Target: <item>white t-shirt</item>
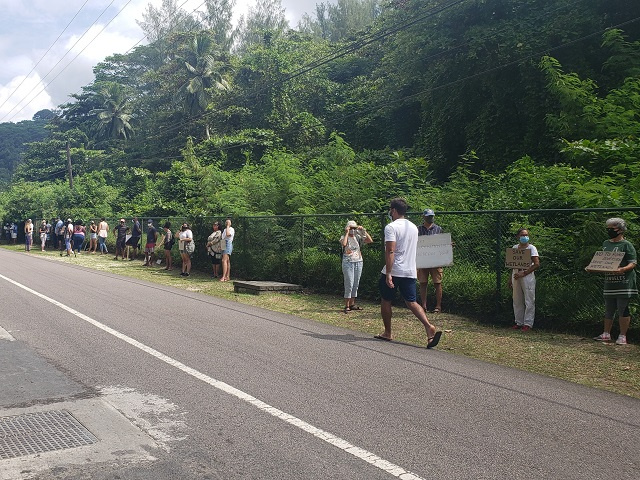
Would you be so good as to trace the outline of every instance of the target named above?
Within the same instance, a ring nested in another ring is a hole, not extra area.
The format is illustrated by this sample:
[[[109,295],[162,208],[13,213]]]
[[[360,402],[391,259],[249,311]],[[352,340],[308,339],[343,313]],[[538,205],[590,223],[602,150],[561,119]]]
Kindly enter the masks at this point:
[[[418,229],[415,224],[406,219],[402,218],[394,221],[386,225],[384,231],[384,238],[385,242],[396,241],[394,261],[392,268],[391,274],[396,277],[417,278],[416,267],[416,258],[418,235]],[[386,265],[382,268],[382,273],[386,275]]]
[[[188,229],[184,231],[180,231],[179,236],[179,240],[183,240],[188,238],[193,240],[193,235],[191,230],[189,229]],[[182,251],[186,248],[185,247],[186,243],[184,241],[180,241],[182,242],[179,242],[179,250]]]
[[[227,228],[225,227],[222,232],[222,240],[225,241],[232,243],[234,238],[235,232],[234,228],[230,227],[228,228],[230,235],[227,236],[226,231],[227,233]]]

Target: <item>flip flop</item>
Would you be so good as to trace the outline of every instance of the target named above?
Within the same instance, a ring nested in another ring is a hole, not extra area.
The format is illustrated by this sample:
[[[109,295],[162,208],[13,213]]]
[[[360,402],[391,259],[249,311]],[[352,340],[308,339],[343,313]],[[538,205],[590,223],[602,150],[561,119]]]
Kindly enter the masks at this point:
[[[387,341],[392,341],[392,339],[390,338],[385,337],[379,334],[380,335],[375,335],[374,338],[377,339]]]
[[[434,308],[433,313],[440,313],[440,309],[438,308]]]
[[[436,346],[439,342],[442,335],[442,331],[437,331],[434,335],[433,337],[428,338],[428,343],[426,349],[430,349]]]
[[[350,308],[350,310],[354,310],[356,311],[363,310],[360,306],[354,305],[353,304]]]

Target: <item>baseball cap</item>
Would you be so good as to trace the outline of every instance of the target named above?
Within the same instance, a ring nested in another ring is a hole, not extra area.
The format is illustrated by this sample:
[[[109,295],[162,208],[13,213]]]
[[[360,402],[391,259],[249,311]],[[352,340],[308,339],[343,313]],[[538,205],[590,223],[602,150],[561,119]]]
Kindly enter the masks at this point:
[[[425,209],[423,212],[423,216],[435,216],[435,212],[431,209]]]
[[[149,219],[147,223],[150,225],[153,224],[153,220]]]
[[[347,222],[347,228],[355,228],[357,227],[357,223],[355,221],[351,220]]]

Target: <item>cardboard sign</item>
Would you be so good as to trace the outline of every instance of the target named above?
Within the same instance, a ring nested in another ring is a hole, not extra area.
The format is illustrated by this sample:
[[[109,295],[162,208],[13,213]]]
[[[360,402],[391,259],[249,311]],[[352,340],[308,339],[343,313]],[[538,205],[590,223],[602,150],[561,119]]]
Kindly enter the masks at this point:
[[[529,268],[532,264],[531,255],[531,250],[529,249],[507,248],[505,258],[505,264],[506,268],[515,269],[525,269]]]
[[[617,270],[621,262],[625,255],[625,252],[596,251],[589,265],[584,269],[588,271],[603,272],[611,272]]]
[[[416,264],[417,268],[434,268],[453,265],[453,253],[451,237],[450,233],[444,233],[433,235],[422,235],[418,237],[418,241],[416,255]]]

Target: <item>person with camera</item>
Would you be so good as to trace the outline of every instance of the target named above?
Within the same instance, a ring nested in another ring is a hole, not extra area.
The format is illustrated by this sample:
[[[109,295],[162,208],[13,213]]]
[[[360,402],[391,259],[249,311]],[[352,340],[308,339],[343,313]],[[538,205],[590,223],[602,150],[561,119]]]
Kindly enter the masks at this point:
[[[343,311],[345,314],[355,310],[361,310],[361,307],[355,305],[360,279],[362,273],[363,261],[361,250],[363,244],[368,244],[373,242],[372,238],[363,226],[359,225],[351,219],[346,225],[344,235],[340,237],[340,241],[342,248],[342,266],[344,281],[344,292],[345,306]]]
[[[207,248],[212,264],[214,278],[220,278],[220,267],[223,253],[222,244],[222,233],[219,222],[215,221],[212,226],[213,230],[212,234],[207,238]]]

